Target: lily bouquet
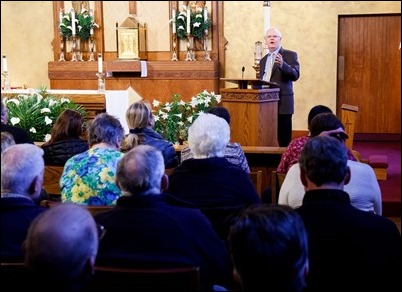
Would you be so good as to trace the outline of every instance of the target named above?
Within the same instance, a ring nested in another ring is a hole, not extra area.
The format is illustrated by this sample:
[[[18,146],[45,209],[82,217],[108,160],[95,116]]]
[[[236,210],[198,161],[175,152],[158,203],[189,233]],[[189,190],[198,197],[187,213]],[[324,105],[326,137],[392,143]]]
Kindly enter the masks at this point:
[[[154,108],[154,119],[155,121],[154,130],[160,134],[166,139],[175,144],[181,144],[185,141],[187,141],[188,129],[192,123],[198,116],[199,114],[207,111],[212,107],[220,103],[221,101],[221,96],[205,90],[190,99],[192,100],[188,102],[183,101],[180,95],[174,94],[171,102],[167,102],[163,104],[157,100],[154,100],[152,104]]]
[[[8,111],[8,123],[12,125],[25,129],[28,133],[33,141],[42,142],[47,141],[51,138],[50,133],[53,125],[60,114],[66,109],[71,109],[80,112],[84,119],[86,118],[87,114],[86,110],[81,106],[74,103],[69,98],[57,98],[49,94],[44,88],[37,91],[32,91],[32,93],[26,94],[18,94],[13,96],[7,97],[3,99]]]

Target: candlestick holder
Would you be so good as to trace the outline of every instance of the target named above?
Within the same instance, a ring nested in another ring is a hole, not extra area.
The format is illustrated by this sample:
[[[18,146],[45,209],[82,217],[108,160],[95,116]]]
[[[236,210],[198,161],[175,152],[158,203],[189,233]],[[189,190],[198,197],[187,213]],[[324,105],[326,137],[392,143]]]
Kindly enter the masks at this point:
[[[60,36],[60,49],[59,60],[57,61],[65,61],[64,50],[64,38],[61,34]]]
[[[71,61],[78,61],[79,55],[78,57],[77,50],[77,40],[76,36],[73,36],[72,39],[72,46],[71,50],[72,54],[72,58]]]
[[[193,55],[193,45],[194,37],[190,34],[188,34],[187,37],[187,51],[185,61],[191,61],[195,60],[194,56]]]
[[[8,72],[6,71],[5,71],[2,73],[3,77],[3,89],[6,90],[11,90],[10,84],[10,80],[8,76]]]
[[[171,61],[178,61],[176,50],[177,48],[177,40],[176,35],[177,34],[173,33],[173,41],[172,39],[173,45],[172,43],[173,49],[172,57]]]
[[[89,61],[95,61],[94,54],[94,38],[92,35],[89,39],[90,54],[88,62]]]
[[[204,60],[209,61],[211,61],[210,55],[208,49],[208,36],[207,31],[205,31],[204,38],[204,45],[205,53]]]
[[[96,75],[98,78],[98,92],[105,92],[105,74],[100,72],[96,73]]]

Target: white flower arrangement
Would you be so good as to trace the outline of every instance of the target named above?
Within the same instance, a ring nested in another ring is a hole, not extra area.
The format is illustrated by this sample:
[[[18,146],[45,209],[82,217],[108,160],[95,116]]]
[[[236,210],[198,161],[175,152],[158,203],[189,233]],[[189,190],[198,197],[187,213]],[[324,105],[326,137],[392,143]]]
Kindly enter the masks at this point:
[[[8,112],[8,123],[15,126],[25,129],[28,133],[33,141],[43,142],[49,140],[52,126],[60,114],[66,109],[72,109],[80,112],[83,117],[86,118],[87,113],[83,107],[74,103],[67,98],[57,98],[50,95],[45,88],[36,91],[32,91],[32,93],[26,94],[19,94],[9,97],[5,97],[3,101],[7,108]]]
[[[78,29],[77,36],[82,40],[87,40],[91,35],[91,31],[95,28],[99,28],[98,24],[94,22],[94,16],[85,9],[80,12],[75,14],[75,22]],[[70,40],[72,36],[72,17],[71,12],[62,14],[61,20],[59,21],[58,26],[60,32],[62,36]]]
[[[157,100],[154,100],[152,104],[154,109],[154,119],[155,121],[154,130],[160,134],[166,139],[175,144],[179,144],[187,140],[188,133],[188,129],[199,114],[207,111],[212,107],[220,103],[221,101],[221,96],[217,95],[213,92],[209,93],[206,89],[204,91],[191,98],[191,102],[186,102],[181,99],[180,95],[174,93],[172,102],[167,102],[163,104]]]

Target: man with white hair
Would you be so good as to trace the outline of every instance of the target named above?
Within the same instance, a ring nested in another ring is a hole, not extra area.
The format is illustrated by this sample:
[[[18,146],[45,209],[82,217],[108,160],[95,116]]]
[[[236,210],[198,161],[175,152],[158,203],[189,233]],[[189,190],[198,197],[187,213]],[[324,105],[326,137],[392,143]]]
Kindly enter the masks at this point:
[[[281,32],[276,28],[269,28],[264,37],[266,45],[269,51],[260,61],[259,66],[260,64],[259,79],[277,83],[280,89],[278,107],[278,142],[280,147],[287,147],[291,140],[292,136],[292,116],[294,112],[294,98],[293,83],[299,79],[300,75],[300,66],[297,53],[283,48],[281,44],[282,36]]]
[[[1,255],[2,261],[20,261],[24,258],[21,246],[26,237],[29,226],[36,216],[46,210],[34,203],[34,199],[38,197],[42,190],[44,169],[43,150],[33,144],[18,144],[8,147],[1,155]]]

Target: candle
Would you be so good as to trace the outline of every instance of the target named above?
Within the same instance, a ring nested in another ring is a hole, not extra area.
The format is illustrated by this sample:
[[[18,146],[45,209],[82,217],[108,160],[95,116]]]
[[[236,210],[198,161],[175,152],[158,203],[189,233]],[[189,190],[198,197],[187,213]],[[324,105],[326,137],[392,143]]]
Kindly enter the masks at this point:
[[[71,24],[72,30],[72,34],[74,37],[76,32],[75,19],[75,13],[73,9],[71,11]]]
[[[204,9],[204,22],[207,22],[208,20],[208,13],[207,6],[205,6]],[[208,33],[208,29],[205,29],[205,34],[207,35]]]
[[[175,20],[176,16],[176,12],[174,8],[172,10],[172,28],[174,35],[176,32],[176,18]]]
[[[59,16],[59,22],[61,25],[63,16],[62,9],[60,9]]]
[[[98,72],[101,73],[103,72],[103,68],[102,55],[100,54],[98,54]]]
[[[2,56],[3,62],[3,72],[8,72],[7,60],[6,55],[4,55]]]
[[[90,10],[89,14],[91,18],[91,23],[90,34],[92,37],[94,32],[93,30],[93,26],[92,26],[94,19],[93,9],[90,9]]]
[[[187,6],[187,34],[190,34],[191,32],[190,23],[191,17],[191,13],[190,8],[191,7]]]

